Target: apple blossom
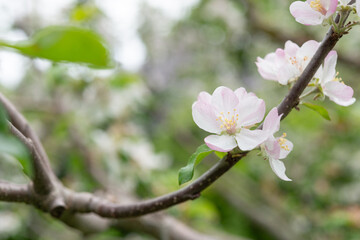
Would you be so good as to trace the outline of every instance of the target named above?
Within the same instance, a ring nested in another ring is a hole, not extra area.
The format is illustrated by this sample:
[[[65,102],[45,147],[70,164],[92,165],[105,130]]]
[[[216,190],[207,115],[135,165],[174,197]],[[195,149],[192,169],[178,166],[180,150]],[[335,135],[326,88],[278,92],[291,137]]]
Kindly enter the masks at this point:
[[[214,134],[207,136],[204,140],[208,147],[216,151],[227,152],[233,149],[237,146],[244,151],[252,150],[260,144],[266,139],[266,136],[262,130],[250,130],[251,127],[262,121],[265,113],[265,102],[257,97],[254,93],[247,93],[244,88],[239,88],[234,91],[226,87],[221,86],[214,90],[212,95],[206,92],[201,92],[198,97],[198,100],[192,105],[192,115],[195,122],[200,128]]]
[[[306,41],[301,47],[289,40],[285,44],[285,49],[278,49],[273,53],[267,54],[264,59],[258,57],[256,63],[258,70],[260,74],[264,79],[276,81],[283,85],[287,85],[289,82],[297,79],[310,61],[319,46],[319,43],[313,40]]]
[[[315,78],[318,78],[323,93],[336,103],[343,106],[349,106],[355,102],[355,98],[352,97],[354,92],[351,87],[344,84],[341,78],[339,78],[336,72],[335,68],[337,60],[337,55],[336,51],[331,51],[325,59],[322,67],[320,67],[315,76]]]
[[[272,169],[277,176],[283,180],[288,181],[292,181],[286,176],[285,171],[286,169],[284,163],[279,159],[284,159],[291,151],[293,149],[293,145],[290,141],[285,138],[286,134],[284,133],[281,137],[275,138],[273,134],[279,131],[280,125],[281,115],[278,115],[277,107],[274,107],[268,114],[264,121],[263,130],[266,134],[267,138],[263,144],[261,144],[261,147],[268,157],[270,165]]]
[[[335,13],[338,4],[338,0],[306,0],[305,2],[301,1],[297,1],[293,2],[290,6],[290,13],[294,16],[296,21],[302,24],[309,25],[317,25],[322,24],[324,20],[329,18],[333,14]]]

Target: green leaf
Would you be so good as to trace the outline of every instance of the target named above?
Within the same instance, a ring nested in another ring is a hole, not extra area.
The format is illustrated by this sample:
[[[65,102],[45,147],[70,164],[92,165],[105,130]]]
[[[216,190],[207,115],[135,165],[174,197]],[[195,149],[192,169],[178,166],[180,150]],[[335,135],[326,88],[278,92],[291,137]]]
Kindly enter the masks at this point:
[[[324,107],[317,105],[309,103],[305,103],[307,102],[301,104],[303,105],[314,111],[318,113],[324,118],[325,118],[325,119],[330,121],[331,120],[328,112]]]
[[[213,152],[215,151],[213,150],[211,150],[205,143],[197,148],[196,152],[191,155],[188,161],[188,164],[184,167],[179,170],[179,176],[178,182],[179,180],[179,185],[181,185],[189,181],[193,178],[194,170],[195,166],[203,159],[208,155]]]
[[[16,50],[22,54],[30,57],[47,59],[56,62],[64,62],[81,63],[86,64],[91,67],[102,68],[108,68],[112,65],[107,48],[105,47],[103,39],[96,33],[88,29],[71,26],[50,26],[52,27],[47,27],[37,32],[31,39],[16,43],[9,43],[0,41],[0,46],[12,48]]]
[[[220,157],[218,158],[221,159],[228,154],[226,153],[228,152],[223,152],[215,151],[216,156]]]

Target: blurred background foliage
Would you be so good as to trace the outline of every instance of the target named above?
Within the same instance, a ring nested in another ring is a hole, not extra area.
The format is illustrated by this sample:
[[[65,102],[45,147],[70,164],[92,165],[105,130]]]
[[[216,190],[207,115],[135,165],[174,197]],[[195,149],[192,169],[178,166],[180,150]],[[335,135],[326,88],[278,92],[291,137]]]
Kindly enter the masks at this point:
[[[303,26],[295,22],[288,10],[291,0],[195,0],[181,18],[173,19],[166,13],[146,2],[139,4],[137,19],[139,24],[130,28],[136,31],[146,54],[139,67],[128,68],[124,59],[119,60],[116,51],[123,43],[123,38],[116,33],[116,25],[101,5],[105,2],[114,8],[122,3],[79,0],[68,2],[65,8],[59,10],[60,18],[47,22],[35,11],[26,11],[13,19],[8,26],[0,28],[4,42],[11,41],[5,37],[16,35],[15,40],[31,39],[34,34],[53,24],[80,28],[101,41],[101,54],[89,61],[83,61],[82,57],[94,56],[96,48],[86,45],[85,51],[75,52],[65,61],[86,63],[98,67],[108,67],[108,58],[115,58],[109,69],[101,70],[82,65],[21,57],[23,62],[15,68],[10,67],[14,54],[5,48],[0,48],[0,74],[6,71],[23,71],[17,83],[9,83],[5,75],[1,76],[1,90],[19,108],[39,134],[50,158],[53,169],[66,186],[79,191],[122,193],[142,199],[161,195],[178,189],[177,173],[207,134],[195,125],[191,116],[191,106],[200,91],[212,92],[219,84],[232,88],[245,87],[266,101],[268,111],[279,103],[288,91],[287,87],[261,79],[254,63],[258,55],[262,57],[280,47],[289,39],[299,44],[311,39],[321,41],[328,28],[319,26]],[[319,104],[328,109],[332,121],[326,121],[316,113],[303,107],[291,113],[282,124],[281,129],[295,145],[294,150],[286,159],[287,174],[294,182],[283,182],[275,176],[267,162],[253,152],[207,190],[199,199],[176,206],[165,211],[200,231],[209,234],[224,233],[246,239],[281,240],[312,239],[319,240],[360,239],[360,149],[360,106],[358,102],[349,107],[341,107],[327,100]],[[0,203],[0,239],[52,239],[56,236],[63,239],[83,239],[81,234],[31,207],[19,204]],[[360,49],[360,29],[355,28],[336,45],[339,56],[338,71],[345,82],[355,89],[355,97],[359,99]],[[4,133],[0,137],[1,162],[0,175],[2,180],[20,183],[29,181],[22,168],[28,168],[24,150]],[[103,233],[87,237],[87,239],[156,239],[152,236],[140,233],[110,230]],[[197,167],[195,177],[208,169],[218,159],[212,154]],[[4,12],[11,2],[0,0],[0,12]],[[65,49],[72,43],[65,40]],[[132,58],[130,46],[127,57]],[[54,56],[65,53],[59,50]]]

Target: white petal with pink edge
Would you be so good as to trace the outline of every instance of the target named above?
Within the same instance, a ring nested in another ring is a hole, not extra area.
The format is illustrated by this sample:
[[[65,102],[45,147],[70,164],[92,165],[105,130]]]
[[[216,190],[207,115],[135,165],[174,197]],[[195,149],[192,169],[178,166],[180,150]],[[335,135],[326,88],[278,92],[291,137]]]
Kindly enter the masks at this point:
[[[238,125],[246,127],[251,126],[252,126],[257,123],[261,122],[263,120],[265,113],[265,102],[261,99],[255,96],[249,96],[241,100],[237,108],[239,115]]]
[[[318,25],[322,23],[324,19],[324,15],[310,7],[308,3],[300,1],[294,1],[290,6],[290,13],[294,16],[296,21],[302,24],[309,25]]]
[[[279,144],[277,140],[277,139],[274,138],[274,136],[270,136],[268,140],[266,140],[264,144],[265,146],[265,150],[267,155],[272,158],[275,159],[279,159],[280,155],[280,153],[281,149]]]
[[[230,151],[236,147],[237,145],[234,136],[224,135],[210,135],[204,139],[205,142],[207,146],[213,150],[222,152],[226,152]]]
[[[268,114],[265,119],[264,122],[263,126],[263,130],[268,132],[268,133],[272,135],[280,129],[280,124],[281,114],[279,117],[278,112],[278,111],[276,107],[274,107]]]
[[[331,81],[324,84],[323,87],[324,94],[330,98],[333,101],[339,105],[344,106],[348,106],[354,103],[356,99],[352,97],[354,92],[353,89],[349,86],[345,85],[345,84],[338,81]]]
[[[260,130],[255,130],[241,129],[240,133],[236,134],[236,141],[240,149],[244,151],[248,151],[253,149],[255,148],[265,141],[267,137],[267,135],[264,131]]]
[[[217,120],[216,121],[217,117],[214,110],[211,105],[205,103],[201,101],[198,101],[193,104],[192,109],[192,114],[194,122],[202,129],[208,132],[213,133],[217,133],[217,134],[221,133],[220,123]]]
[[[226,87],[221,86],[217,88],[216,88],[212,96],[211,103],[214,108],[217,112],[217,114],[221,113],[222,112],[230,112],[232,113],[234,108],[239,104],[239,101],[233,90],[230,89]]]
[[[286,168],[283,162],[279,160],[271,158],[269,158],[269,162],[272,169],[275,174],[281,179],[285,181],[292,181],[291,179],[287,177],[285,173],[286,169]]]
[[[281,147],[279,143],[280,149],[280,154],[279,159],[283,159],[287,157],[288,154],[292,151],[293,147],[293,143],[287,139],[283,138],[282,137],[282,142],[283,140]],[[279,138],[276,138],[277,142],[279,142]]]

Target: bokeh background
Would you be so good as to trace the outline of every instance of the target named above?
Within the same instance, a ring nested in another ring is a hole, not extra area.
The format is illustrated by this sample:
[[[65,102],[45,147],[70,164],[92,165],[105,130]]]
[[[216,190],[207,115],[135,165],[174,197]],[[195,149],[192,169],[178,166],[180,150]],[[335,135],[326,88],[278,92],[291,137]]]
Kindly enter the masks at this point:
[[[177,173],[207,134],[195,125],[191,116],[191,106],[200,91],[212,92],[217,86],[223,85],[234,89],[241,87],[254,92],[266,101],[268,111],[279,103],[288,91],[287,87],[261,79],[254,64],[257,56],[263,57],[290,40],[300,45],[310,39],[321,41],[328,27],[299,25],[288,12],[291,0],[142,0],[51,0],[0,0],[0,40],[17,41],[30,38],[36,31],[51,25],[72,25],[85,27],[99,33],[105,40],[115,63],[115,68],[102,70],[72,63],[54,63],[47,60],[31,59],[8,49],[0,48],[0,90],[18,107],[38,133],[51,160],[51,164],[56,174],[66,186],[78,191],[118,191],[143,199],[161,195],[178,189]],[[349,107],[341,107],[327,99],[317,103],[328,109],[332,121],[325,120],[314,111],[301,107],[299,111],[294,110],[282,123],[281,129],[294,144],[294,151],[286,158],[287,175],[294,180],[286,183],[275,176],[268,163],[254,151],[242,160],[197,199],[164,211],[198,231],[211,235],[224,234],[235,239],[288,240],[307,239],[323,240],[360,239],[360,106],[358,102]],[[124,231],[112,229],[102,233],[86,236],[30,206],[22,204],[0,203],[0,239],[75,239],[158,239],[159,236],[141,231]],[[354,88],[356,98],[360,97],[360,28],[355,27],[349,34],[344,36],[335,48],[339,55],[338,71],[345,82]],[[17,158],[7,152],[0,155],[0,179],[17,183],[29,182]],[[210,155],[196,169],[195,177],[206,171],[218,158]],[[6,138],[0,137],[0,145],[11,146]]]

